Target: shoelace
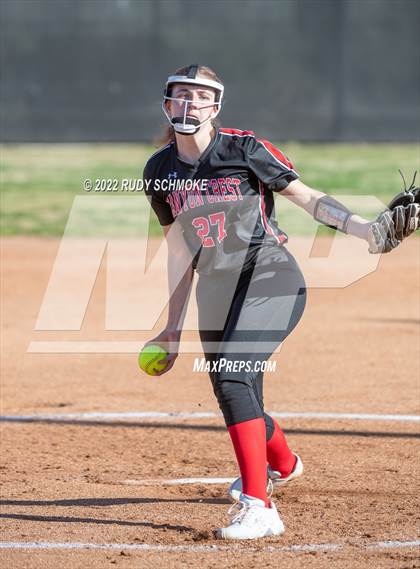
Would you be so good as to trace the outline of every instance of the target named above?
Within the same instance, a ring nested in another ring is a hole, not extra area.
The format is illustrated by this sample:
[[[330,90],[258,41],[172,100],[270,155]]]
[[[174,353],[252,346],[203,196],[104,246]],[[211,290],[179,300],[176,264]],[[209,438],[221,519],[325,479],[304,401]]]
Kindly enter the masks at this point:
[[[230,517],[231,515],[231,524],[239,522],[241,522],[245,516],[245,515],[249,509],[250,505],[243,502],[238,502],[229,507],[228,514]]]
[[[229,507],[228,514],[232,516],[230,522],[231,524],[240,523],[244,525],[249,525],[248,522],[252,520],[247,518],[249,513],[250,513],[251,505],[243,502],[238,502]],[[255,516],[253,520],[255,524]]]

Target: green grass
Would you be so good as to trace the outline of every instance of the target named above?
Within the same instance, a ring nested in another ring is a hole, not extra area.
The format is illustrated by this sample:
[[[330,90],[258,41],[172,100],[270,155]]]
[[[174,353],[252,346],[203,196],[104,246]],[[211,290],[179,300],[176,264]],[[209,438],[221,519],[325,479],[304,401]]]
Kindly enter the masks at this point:
[[[105,195],[120,198],[114,202],[107,200],[105,208],[95,206],[106,203],[98,198],[105,193],[86,193],[83,189],[83,179],[109,178],[121,180],[125,178],[141,178],[144,164],[155,149],[148,145],[110,144],[28,144],[24,145],[4,145],[0,146],[1,160],[1,222],[3,235],[28,235],[61,236],[66,226],[75,196],[91,196],[91,200],[78,200],[86,205],[80,219],[72,223],[86,235],[96,235],[104,231],[103,224],[106,217],[106,234],[121,236],[146,233],[149,219],[149,206],[146,199],[135,200],[136,206],[132,208],[133,201],[120,202],[127,197],[135,195],[144,197],[143,193],[114,193]],[[302,181],[311,186],[335,195],[373,195],[385,203],[403,187],[398,169],[402,170],[410,181],[414,170],[420,168],[419,147],[413,144],[305,145],[293,143],[279,145],[293,162],[300,173]],[[312,232],[313,223],[307,214],[279,196],[276,203],[280,226],[288,233],[301,234]],[[373,218],[378,208],[363,205],[363,200],[355,199],[350,203],[356,212]],[[151,234],[160,234],[160,229],[153,214],[151,220]],[[112,204],[124,205],[113,209]]]

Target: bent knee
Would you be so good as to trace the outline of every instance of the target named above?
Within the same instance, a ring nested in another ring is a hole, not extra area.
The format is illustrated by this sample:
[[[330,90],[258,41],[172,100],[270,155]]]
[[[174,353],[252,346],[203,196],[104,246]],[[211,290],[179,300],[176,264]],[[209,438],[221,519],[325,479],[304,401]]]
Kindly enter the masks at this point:
[[[256,396],[253,388],[245,381],[234,381],[220,378],[213,384],[213,388],[221,411],[222,411],[227,426],[264,416],[263,410]]]

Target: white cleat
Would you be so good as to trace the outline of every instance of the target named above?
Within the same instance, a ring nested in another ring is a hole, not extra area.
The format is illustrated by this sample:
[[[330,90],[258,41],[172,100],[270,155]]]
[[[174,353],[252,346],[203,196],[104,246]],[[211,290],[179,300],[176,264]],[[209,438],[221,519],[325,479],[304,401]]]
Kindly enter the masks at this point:
[[[232,517],[229,526],[215,530],[215,537],[219,539],[255,539],[270,536],[281,535],[284,531],[284,525],[273,502],[269,502],[271,507],[267,508],[262,500],[241,494],[240,500],[229,509],[229,513]]]
[[[273,490],[273,486],[282,486],[302,475],[304,470],[302,461],[297,454],[293,453],[296,458],[296,463],[291,473],[286,477],[281,477],[281,473],[271,469],[268,465],[267,472],[267,493],[270,499]],[[242,490],[242,480],[239,476],[231,485],[228,491],[228,495],[233,501],[239,501]]]

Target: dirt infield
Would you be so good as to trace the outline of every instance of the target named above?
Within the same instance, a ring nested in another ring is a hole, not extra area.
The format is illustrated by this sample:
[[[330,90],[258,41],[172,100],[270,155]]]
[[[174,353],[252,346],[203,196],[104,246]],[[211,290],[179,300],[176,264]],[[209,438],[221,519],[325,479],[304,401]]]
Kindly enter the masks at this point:
[[[229,544],[213,540],[212,529],[227,521],[226,483],[168,484],[162,480],[193,478],[232,478],[237,472],[231,445],[219,416],[198,417],[197,412],[219,412],[206,373],[193,373],[194,354],[181,355],[171,373],[154,380],[139,373],[135,354],[52,354],[28,353],[29,342],[47,340],[101,340],[138,341],[141,346],[145,334],[104,331],[105,276],[102,267],[81,331],[39,332],[33,330],[59,244],[58,239],[8,238],[2,242],[2,416],[2,463],[1,559],[5,567],[176,567],[362,567],[419,567],[418,544],[418,421],[400,421],[378,415],[419,415],[419,301],[420,239],[410,239],[390,255],[382,257],[378,271],[343,289],[310,289],[305,316],[280,353],[273,356],[278,371],[265,377],[265,401],[268,411],[301,413],[299,417],[280,419],[292,447],[302,456],[306,475],[275,495],[287,532],[279,538]],[[174,417],[104,416],[100,414],[137,412],[174,412]],[[376,415],[370,419],[346,418],[343,413]],[[338,414],[331,418],[303,416],[308,412]],[[153,302],[154,290],[147,291],[147,302]],[[175,413],[191,413],[186,419]],[[96,417],[79,415],[96,412]],[[67,422],[64,414],[74,414]]]

